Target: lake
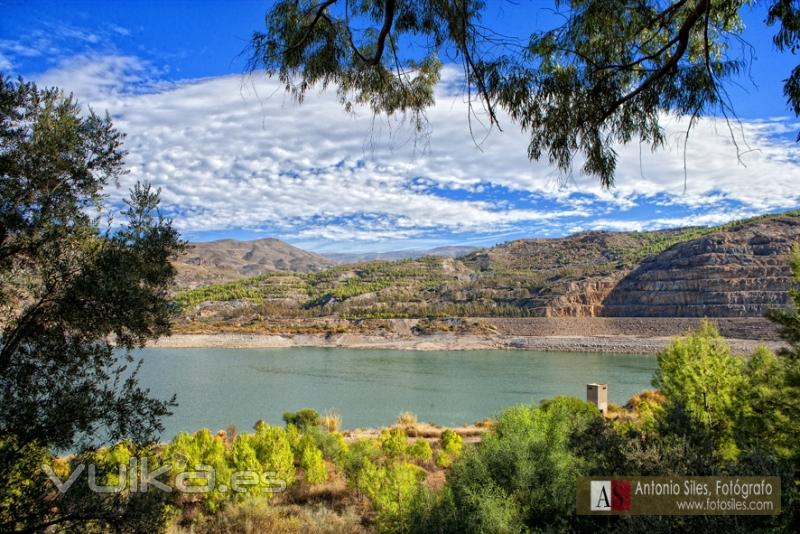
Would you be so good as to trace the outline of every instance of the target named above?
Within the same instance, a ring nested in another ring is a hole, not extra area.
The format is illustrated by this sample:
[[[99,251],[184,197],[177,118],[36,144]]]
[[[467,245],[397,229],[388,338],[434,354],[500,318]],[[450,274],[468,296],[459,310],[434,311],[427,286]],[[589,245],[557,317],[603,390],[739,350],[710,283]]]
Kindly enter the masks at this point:
[[[527,404],[558,395],[571,395],[585,398],[585,385],[591,382],[609,383],[609,401],[622,404],[632,395],[648,387],[657,364],[656,357],[646,355],[509,351],[435,351],[431,352],[329,348],[248,349],[163,349],[149,348],[137,352],[144,362],[139,381],[161,399],[177,393],[179,405],[165,422],[164,439],[170,439],[179,431],[194,431],[205,426],[215,431],[234,423],[240,430],[249,430],[259,418],[273,424],[282,424],[281,416],[285,412],[311,406],[319,411],[334,410],[341,415],[343,428],[374,427],[392,424],[400,412],[409,411],[416,414],[420,420],[445,425],[468,424],[494,415],[509,405]]]

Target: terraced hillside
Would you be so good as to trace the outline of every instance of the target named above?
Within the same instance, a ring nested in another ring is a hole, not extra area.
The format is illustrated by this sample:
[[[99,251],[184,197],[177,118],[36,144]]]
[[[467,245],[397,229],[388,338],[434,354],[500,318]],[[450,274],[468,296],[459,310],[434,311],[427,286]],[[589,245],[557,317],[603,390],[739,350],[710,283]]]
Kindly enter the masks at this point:
[[[175,295],[184,310],[182,322],[223,326],[257,326],[276,319],[321,318],[356,319],[470,317],[582,317],[607,316],[656,317],[760,317],[768,307],[786,304],[789,279],[788,255],[793,243],[800,240],[800,213],[789,213],[744,221],[713,228],[689,228],[650,232],[587,232],[563,238],[518,240],[456,258],[432,257],[394,261],[375,261],[341,265],[311,273],[268,272],[257,276],[180,292]]]
[[[787,305],[791,280],[786,258],[793,243],[800,240],[800,216],[784,216],[763,220],[756,224],[741,225],[694,240],[679,244],[660,254],[643,261],[613,288],[603,303],[603,316],[729,317],[750,317],[763,315],[769,308]]]

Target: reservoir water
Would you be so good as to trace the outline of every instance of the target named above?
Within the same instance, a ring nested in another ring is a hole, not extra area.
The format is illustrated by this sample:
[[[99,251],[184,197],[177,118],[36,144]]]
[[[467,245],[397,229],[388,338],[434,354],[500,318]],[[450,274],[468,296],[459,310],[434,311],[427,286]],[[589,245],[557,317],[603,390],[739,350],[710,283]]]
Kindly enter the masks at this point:
[[[559,395],[570,395],[585,398],[585,385],[591,382],[609,383],[609,401],[622,404],[632,395],[649,387],[657,362],[654,356],[619,354],[537,352],[519,351],[414,351],[311,348],[263,349],[150,349],[137,352],[144,361],[139,380],[157,398],[167,398],[175,392],[179,405],[165,422],[164,439],[170,439],[179,431],[193,431],[205,427],[215,430],[233,424],[242,430],[249,430],[257,420],[262,419],[272,424],[282,424],[281,414],[309,406],[319,411],[334,410],[341,415],[343,428],[386,426],[392,424],[400,412],[409,411],[416,414],[419,420],[444,425],[468,424],[495,415],[504,408],[516,404],[528,404]]]

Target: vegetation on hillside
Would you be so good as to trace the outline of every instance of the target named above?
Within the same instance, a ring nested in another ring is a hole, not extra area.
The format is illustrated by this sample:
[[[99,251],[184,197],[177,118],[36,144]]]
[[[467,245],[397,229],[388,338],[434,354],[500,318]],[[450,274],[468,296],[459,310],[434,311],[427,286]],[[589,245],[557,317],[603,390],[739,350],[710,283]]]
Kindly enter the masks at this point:
[[[174,297],[184,311],[183,326],[190,323],[212,327],[264,325],[275,319],[310,318],[333,316],[348,319],[434,318],[503,316],[508,317],[542,316],[555,298],[574,290],[575,285],[624,272],[677,244],[777,217],[798,216],[800,212],[790,212],[780,215],[763,216],[713,227],[696,227],[645,232],[586,232],[559,239],[534,239],[513,241],[455,259],[435,257],[394,261],[377,261],[338,266],[315,273],[270,273],[255,277],[178,292]]]

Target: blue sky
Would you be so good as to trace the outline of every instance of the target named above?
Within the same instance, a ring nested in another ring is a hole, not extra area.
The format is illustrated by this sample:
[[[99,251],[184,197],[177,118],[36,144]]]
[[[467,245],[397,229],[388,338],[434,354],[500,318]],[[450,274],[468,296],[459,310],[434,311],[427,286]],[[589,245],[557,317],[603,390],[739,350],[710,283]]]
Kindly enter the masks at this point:
[[[419,140],[402,120],[374,120],[365,109],[347,116],[331,94],[312,93],[301,107],[285,96],[274,81],[243,76],[249,35],[260,28],[269,2],[154,1],[43,2],[0,2],[0,68],[6,73],[64,87],[95,109],[107,109],[127,135],[129,174],[107,192],[113,206],[136,179],[147,179],[162,188],[164,207],[188,239],[279,237],[304,248],[332,252],[432,247],[447,244],[487,245],[523,237],[556,236],[587,229],[646,229],[689,224],[716,224],[740,217],[800,207],[800,190],[797,186],[800,151],[793,139],[800,126],[788,109],[780,85],[798,58],[774,51],[762,8],[747,9],[745,38],[753,47],[751,70],[728,88],[742,122],[740,145],[749,147],[740,165],[726,126],[710,118],[698,124],[686,149],[688,175],[684,189],[682,119],[667,119],[668,146],[656,153],[635,144],[618,148],[620,156],[616,187],[604,192],[592,178],[575,173],[564,177],[545,162],[529,162],[525,157],[526,138],[507,120],[503,132],[492,131],[480,152],[468,136],[464,96],[449,89],[459,79],[456,68],[448,69],[435,106],[430,112],[431,137]],[[521,36],[554,22],[547,2],[489,2],[486,23],[506,34]]]

